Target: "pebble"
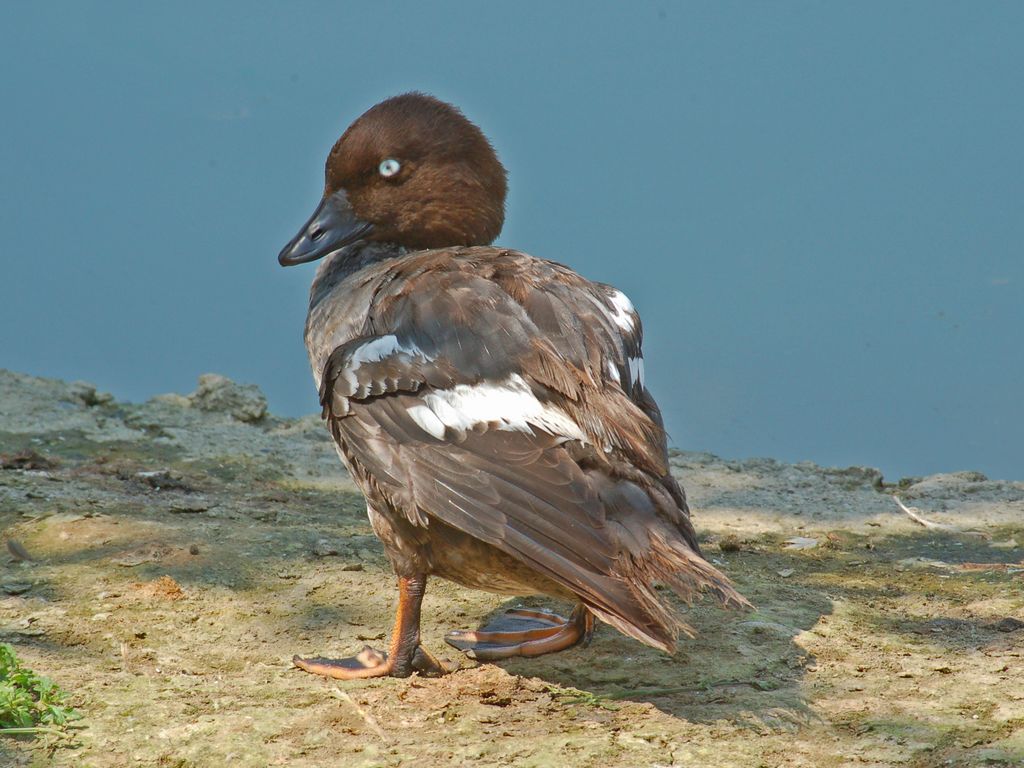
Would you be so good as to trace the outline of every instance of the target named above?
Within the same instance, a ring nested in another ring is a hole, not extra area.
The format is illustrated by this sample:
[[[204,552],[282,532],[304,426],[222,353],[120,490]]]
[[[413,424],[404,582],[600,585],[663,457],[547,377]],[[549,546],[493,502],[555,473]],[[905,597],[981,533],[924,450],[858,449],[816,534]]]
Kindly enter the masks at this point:
[[[997,623],[995,627],[998,631],[1005,632],[1012,632],[1024,628],[1024,621],[1011,617],[1006,617]]]
[[[315,556],[320,557],[335,556],[339,554],[338,548],[325,539],[320,539],[315,544],[312,551]]]
[[[819,544],[818,539],[798,536],[786,540],[786,549],[798,549],[798,550],[815,548]]]
[[[205,512],[210,508],[210,503],[201,500],[185,498],[180,500],[172,501],[167,510],[172,513],[180,513],[191,514]]]

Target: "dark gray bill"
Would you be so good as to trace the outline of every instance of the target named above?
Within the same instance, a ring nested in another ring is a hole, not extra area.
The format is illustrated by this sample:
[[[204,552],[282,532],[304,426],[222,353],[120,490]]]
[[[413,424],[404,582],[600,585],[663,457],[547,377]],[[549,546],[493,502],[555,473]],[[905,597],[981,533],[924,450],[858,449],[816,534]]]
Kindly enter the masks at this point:
[[[371,232],[373,225],[357,218],[348,201],[344,190],[340,190],[322,201],[316,210],[299,232],[284,248],[279,255],[279,263],[283,266],[288,266],[315,261],[334,251],[365,237]]]

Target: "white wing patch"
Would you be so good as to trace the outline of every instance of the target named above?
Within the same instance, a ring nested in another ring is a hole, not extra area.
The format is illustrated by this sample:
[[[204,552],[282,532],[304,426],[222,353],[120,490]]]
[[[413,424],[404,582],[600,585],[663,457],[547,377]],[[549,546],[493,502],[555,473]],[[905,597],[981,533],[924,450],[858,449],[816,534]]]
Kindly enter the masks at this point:
[[[399,343],[396,336],[392,334],[378,337],[358,347],[351,357],[352,369],[356,370],[362,363],[377,362],[387,357],[400,353],[412,356],[426,357],[422,351],[414,344],[405,347]]]
[[[444,439],[446,426],[434,412],[426,405],[417,405],[406,409],[409,415],[424,431],[438,439]]]
[[[349,364],[341,373],[352,391],[359,391],[356,373],[363,363],[375,363],[392,356],[403,354],[411,358],[416,357],[431,359],[414,344],[403,346],[394,334],[389,334],[371,340],[356,348],[350,358]],[[369,391],[374,392],[372,386]]]
[[[377,381],[365,382],[360,386],[358,372],[363,364],[377,363],[389,357],[402,356],[427,360],[433,359],[414,344],[402,345],[393,333],[371,339],[354,348],[347,360],[344,368],[336,371],[337,379],[344,382],[344,391],[358,397],[364,397],[370,394],[379,394],[395,384],[393,380],[387,378]],[[315,375],[318,388],[321,384],[322,371]]]
[[[617,384],[621,383],[618,366],[612,360],[608,360],[606,364],[606,368],[609,378]]]
[[[422,403],[408,408],[409,416],[425,431],[439,439],[443,438],[446,429],[462,432],[484,424],[490,424],[501,430],[531,433],[536,429],[568,438],[586,442],[587,438],[579,426],[563,410],[538,400],[521,376],[513,374],[500,382],[486,382],[475,385],[457,385],[450,389],[432,391],[422,395]]]
[[[636,357],[628,358],[628,363],[631,381],[644,387],[644,362],[643,357]]]
[[[635,321],[636,311],[630,299],[623,293],[615,288],[608,296],[613,308],[610,316],[617,326],[628,333],[635,333]]]

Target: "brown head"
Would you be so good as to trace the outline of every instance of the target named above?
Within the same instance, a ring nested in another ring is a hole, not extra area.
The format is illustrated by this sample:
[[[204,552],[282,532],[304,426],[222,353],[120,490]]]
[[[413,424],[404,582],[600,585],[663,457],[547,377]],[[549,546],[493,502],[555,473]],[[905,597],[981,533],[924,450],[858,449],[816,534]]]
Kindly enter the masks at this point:
[[[317,211],[278,257],[283,266],[315,260],[358,240],[373,240],[398,244],[413,249],[490,244],[500,232],[504,218],[506,173],[487,139],[457,108],[422,93],[407,93],[379,103],[356,120],[335,144],[327,158],[325,192]]]

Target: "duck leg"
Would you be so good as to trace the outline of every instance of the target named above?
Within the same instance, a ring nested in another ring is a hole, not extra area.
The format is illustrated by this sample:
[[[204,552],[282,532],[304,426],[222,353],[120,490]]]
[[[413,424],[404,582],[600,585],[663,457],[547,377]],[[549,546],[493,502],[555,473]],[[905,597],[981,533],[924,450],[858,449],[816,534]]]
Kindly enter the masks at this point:
[[[562,650],[580,643],[587,645],[594,630],[594,615],[582,604],[577,604],[568,620],[546,609],[510,609],[479,630],[455,630],[446,635],[446,642],[464,652],[471,658],[482,661],[502,659],[518,656],[535,656]]]
[[[427,578],[424,574],[411,577],[398,577],[399,599],[389,650],[385,653],[366,646],[355,656],[339,659],[330,659],[319,657],[305,659],[298,656],[293,656],[293,664],[310,673],[338,679],[358,679],[387,676],[398,677],[409,677],[414,670],[430,676],[443,675],[450,670],[420,646],[420,611]]]

